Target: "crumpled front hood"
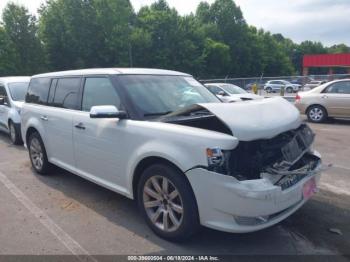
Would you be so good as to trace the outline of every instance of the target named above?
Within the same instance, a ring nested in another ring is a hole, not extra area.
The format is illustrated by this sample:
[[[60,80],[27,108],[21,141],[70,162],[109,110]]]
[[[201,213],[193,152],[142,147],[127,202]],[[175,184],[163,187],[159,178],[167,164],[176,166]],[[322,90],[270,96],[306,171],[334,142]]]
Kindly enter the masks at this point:
[[[261,96],[249,93],[245,93],[243,94],[231,94],[228,98],[229,101],[233,101],[234,102],[238,101],[242,101],[242,99],[252,100],[255,99],[263,99],[263,97]]]
[[[279,134],[296,128],[300,126],[301,120],[299,112],[291,103],[280,97],[273,98],[262,99],[233,103],[210,103],[200,104],[198,105],[206,109],[216,116],[232,131],[233,135],[241,141],[250,141],[260,139],[269,139]]]

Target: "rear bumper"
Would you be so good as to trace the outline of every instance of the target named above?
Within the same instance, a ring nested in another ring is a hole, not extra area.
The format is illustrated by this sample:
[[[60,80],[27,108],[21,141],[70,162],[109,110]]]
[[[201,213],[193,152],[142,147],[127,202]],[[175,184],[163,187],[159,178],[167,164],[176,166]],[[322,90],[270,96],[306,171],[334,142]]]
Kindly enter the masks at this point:
[[[294,104],[297,109],[298,109],[301,114],[305,114],[306,113],[307,105],[303,103],[299,102],[295,102]]]
[[[297,183],[289,188],[282,190],[281,187],[273,185],[268,179],[264,178],[255,180],[239,181],[232,177],[219,174],[200,168],[190,170],[186,174],[190,182],[195,194],[199,211],[201,225],[222,231],[238,233],[242,233],[255,231],[263,229],[273,225],[281,221],[290,215],[302,206],[308,200],[303,197],[303,187],[305,183],[311,179],[315,179],[317,185],[320,178],[321,164],[313,171],[313,173],[305,177]]]

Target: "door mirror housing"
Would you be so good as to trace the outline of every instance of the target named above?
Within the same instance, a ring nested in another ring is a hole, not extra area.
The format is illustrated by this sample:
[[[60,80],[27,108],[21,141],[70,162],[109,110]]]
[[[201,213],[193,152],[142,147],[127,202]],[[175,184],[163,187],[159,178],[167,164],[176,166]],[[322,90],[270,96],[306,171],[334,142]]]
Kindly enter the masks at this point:
[[[5,98],[1,97],[0,98],[0,105],[5,105]]]
[[[90,118],[116,118],[123,119],[127,118],[127,116],[126,112],[123,111],[119,111],[115,106],[110,105],[107,105],[103,106],[95,106],[91,107],[90,112]]]

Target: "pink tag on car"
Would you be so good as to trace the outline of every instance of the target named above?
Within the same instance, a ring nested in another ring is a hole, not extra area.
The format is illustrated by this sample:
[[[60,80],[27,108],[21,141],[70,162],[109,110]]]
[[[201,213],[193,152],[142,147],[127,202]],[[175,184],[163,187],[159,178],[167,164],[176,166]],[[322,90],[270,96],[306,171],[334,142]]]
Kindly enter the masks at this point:
[[[312,178],[306,182],[303,186],[303,195],[304,199],[309,199],[313,194],[317,192],[317,190],[315,178]]]

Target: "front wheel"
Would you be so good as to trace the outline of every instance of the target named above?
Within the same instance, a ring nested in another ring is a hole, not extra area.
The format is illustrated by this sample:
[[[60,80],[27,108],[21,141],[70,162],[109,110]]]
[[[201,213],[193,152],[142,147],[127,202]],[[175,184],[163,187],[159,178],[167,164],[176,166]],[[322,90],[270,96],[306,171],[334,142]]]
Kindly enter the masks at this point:
[[[48,161],[48,160],[44,144],[39,134],[40,133],[34,132],[29,137],[28,142],[28,146],[29,154],[33,169],[38,173],[42,175],[47,175],[51,168],[51,164]]]
[[[156,164],[147,168],[142,175],[138,187],[138,202],[139,208],[148,225],[157,235],[168,240],[174,241],[178,241],[186,239],[193,235],[199,229],[199,221],[197,205],[192,189],[184,174],[172,167],[162,164]]]
[[[18,124],[17,125],[15,124],[10,120],[9,123],[9,134],[12,144],[17,145],[19,145],[23,143],[21,136],[21,133],[20,128]]]
[[[286,91],[288,92],[286,93],[293,93],[293,88],[291,87],[287,87]]]
[[[323,107],[318,105],[313,105],[315,106],[312,106],[308,109],[307,114],[308,119],[310,122],[319,123],[324,122],[327,118],[327,112]]]
[[[272,92],[272,88],[271,87],[267,87],[266,90],[267,93],[271,93]]]

